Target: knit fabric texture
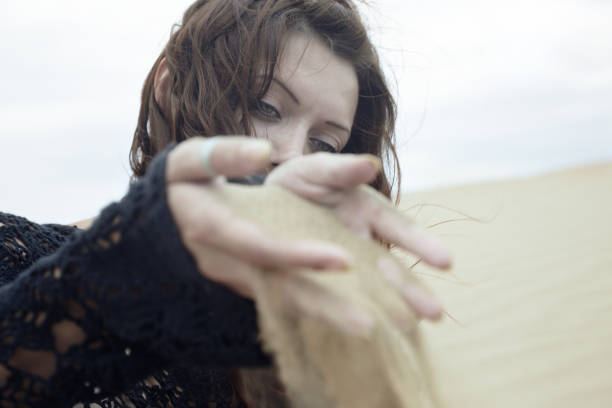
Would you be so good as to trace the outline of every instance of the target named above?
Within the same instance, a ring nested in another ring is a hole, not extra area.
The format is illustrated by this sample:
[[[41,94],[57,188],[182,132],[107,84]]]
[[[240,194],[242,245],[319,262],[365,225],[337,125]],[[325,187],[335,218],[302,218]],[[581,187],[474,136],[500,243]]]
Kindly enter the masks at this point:
[[[85,230],[59,225],[39,225],[17,216],[0,213],[0,375],[0,406],[115,407],[243,407],[230,382],[228,370],[236,367],[269,366],[272,362],[260,346],[254,303],[200,275],[193,259],[183,245],[166,201],[165,168],[168,148],[152,162],[147,175],[132,184],[127,195],[120,201],[105,208],[91,227]],[[73,334],[64,339],[62,333]]]

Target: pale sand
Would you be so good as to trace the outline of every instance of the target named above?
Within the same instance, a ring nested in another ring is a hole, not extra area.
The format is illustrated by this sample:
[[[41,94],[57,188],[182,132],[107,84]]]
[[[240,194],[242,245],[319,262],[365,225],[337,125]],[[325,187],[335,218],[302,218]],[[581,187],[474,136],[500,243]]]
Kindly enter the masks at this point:
[[[446,280],[419,275],[442,299],[448,311],[460,324],[447,318],[439,324],[423,324],[424,338],[443,407],[556,407],[612,407],[612,163],[544,175],[540,177],[445,189],[409,195],[402,202],[403,208],[425,203],[439,204],[485,220],[485,222],[462,221],[443,224],[432,228],[450,247],[454,254],[453,274],[445,276],[419,265],[414,269],[421,274],[440,276]],[[409,209],[419,224],[430,225],[443,220],[462,217],[438,207],[417,207]]]

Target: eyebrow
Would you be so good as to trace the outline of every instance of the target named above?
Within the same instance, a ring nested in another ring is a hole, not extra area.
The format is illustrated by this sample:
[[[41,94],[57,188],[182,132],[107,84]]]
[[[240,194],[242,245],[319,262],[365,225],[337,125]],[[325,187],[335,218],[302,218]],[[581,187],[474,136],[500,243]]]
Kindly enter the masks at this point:
[[[351,131],[345,127],[335,122],[329,121],[327,121],[326,124],[337,128],[346,132],[350,135]]]
[[[272,80],[280,86],[294,101],[297,105],[300,105],[300,101],[287,85],[285,84],[280,80],[276,78],[272,78]],[[350,130],[343,126],[335,122],[331,121],[325,121],[326,124],[344,131],[350,134],[351,132]]]
[[[276,78],[272,78],[272,81],[276,82],[295,102],[296,104],[300,105],[300,102],[293,92],[291,91],[287,85],[286,85],[280,80]]]

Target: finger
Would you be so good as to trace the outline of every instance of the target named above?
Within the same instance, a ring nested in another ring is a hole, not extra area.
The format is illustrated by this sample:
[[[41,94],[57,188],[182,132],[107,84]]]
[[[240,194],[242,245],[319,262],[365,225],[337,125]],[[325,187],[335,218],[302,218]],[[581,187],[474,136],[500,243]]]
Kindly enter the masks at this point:
[[[311,155],[300,157],[278,168],[270,174],[270,178],[285,187],[291,186],[298,178],[308,183],[328,187],[334,189],[344,189],[354,187],[360,184],[367,184],[373,180],[382,167],[380,159],[372,155],[366,154],[359,155],[347,154],[316,153]]]
[[[279,181],[279,179],[274,178],[266,180],[266,184],[277,184],[302,198],[313,202],[319,204],[327,206],[335,205],[342,201],[346,194],[346,191],[312,183],[309,181],[295,176],[292,181],[287,180]]]
[[[348,252],[341,248],[331,244],[313,241],[307,241],[289,242],[271,237],[250,221],[235,217],[226,209],[219,207],[215,217],[201,217],[202,224],[198,230],[198,235],[191,238],[206,245],[210,245],[230,255],[264,268],[275,269],[294,268],[298,267],[316,269],[323,269],[344,270],[352,263],[352,257]]]
[[[252,286],[254,275],[257,271],[250,265],[242,261],[219,250],[203,246],[197,248],[192,252],[199,270],[202,275],[211,280],[221,284],[233,290],[240,295],[247,298],[252,299],[253,295]]]
[[[332,293],[326,290],[315,283],[298,275],[288,275],[279,277],[275,279],[283,279],[283,288],[285,291],[287,299],[292,307],[296,309],[298,313],[305,315],[316,320],[324,322],[339,329],[346,334],[366,338],[371,334],[374,326],[374,321],[372,317],[364,311],[342,300]]]
[[[348,252],[334,245],[312,241],[306,241],[290,242],[273,238],[266,234],[251,222],[239,219],[235,219],[232,224],[227,226],[220,235],[220,242],[225,244],[226,251],[265,268],[280,269],[300,267],[316,269],[329,269],[344,270],[351,264],[352,258]]]
[[[441,317],[443,310],[441,303],[432,295],[427,293],[413,284],[408,283],[406,279],[402,276],[403,271],[396,261],[388,257],[379,258],[378,265],[381,273],[396,289],[402,297],[420,317],[432,320],[437,320]]]
[[[448,269],[451,264],[451,258],[450,253],[443,243],[439,239],[428,232],[416,226],[396,210],[381,203],[377,203],[378,208],[371,220],[371,227],[378,237],[390,243],[395,244],[416,255],[432,266],[443,269]]]
[[[219,175],[229,177],[241,177],[262,171],[268,166],[271,150],[271,146],[268,141],[246,137],[230,136],[208,138],[194,137],[179,144],[170,154],[167,161],[166,178],[168,182],[191,181],[207,181]]]

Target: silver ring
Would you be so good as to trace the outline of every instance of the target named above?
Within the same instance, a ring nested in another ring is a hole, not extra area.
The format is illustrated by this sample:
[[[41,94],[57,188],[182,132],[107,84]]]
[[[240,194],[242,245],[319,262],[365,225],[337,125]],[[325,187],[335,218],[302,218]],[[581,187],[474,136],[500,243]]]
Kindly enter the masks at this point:
[[[201,161],[203,173],[204,177],[212,179],[218,175],[212,167],[211,164],[211,159],[212,151],[215,145],[219,142],[218,138],[209,138],[203,142],[201,148]]]

